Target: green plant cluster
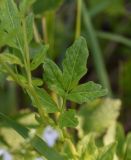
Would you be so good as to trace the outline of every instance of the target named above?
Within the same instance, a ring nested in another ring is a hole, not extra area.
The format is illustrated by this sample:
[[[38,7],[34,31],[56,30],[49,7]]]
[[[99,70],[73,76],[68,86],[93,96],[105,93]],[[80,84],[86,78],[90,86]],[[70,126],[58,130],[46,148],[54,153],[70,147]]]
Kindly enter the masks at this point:
[[[44,13],[48,10],[54,10],[61,4],[60,0],[55,2],[50,0],[49,3],[45,3],[44,8],[41,8],[41,1],[29,0],[21,0],[18,4],[12,0],[0,0],[0,46],[3,47],[0,56],[0,72],[6,76],[7,81],[15,83],[21,87],[25,93],[30,97],[30,101],[33,106],[35,111],[28,111],[20,112],[18,116],[14,116],[14,118],[10,118],[6,114],[0,113],[0,147],[8,150],[13,157],[14,160],[23,159],[27,160],[31,159],[34,160],[38,157],[49,160],[131,160],[131,134],[125,135],[123,127],[117,121],[120,111],[121,102],[122,101],[106,97],[99,99],[98,98],[105,96],[108,94],[105,81],[103,82],[104,88],[102,86],[91,81],[81,84],[79,83],[81,79],[87,72],[87,61],[89,53],[86,40],[81,36],[77,35],[76,39],[70,47],[66,51],[65,56],[62,61],[61,66],[59,66],[49,57],[50,47],[46,41],[45,42],[41,41],[36,31],[34,18],[37,14],[39,18],[39,12],[43,11]],[[60,135],[53,147],[50,147],[42,137],[42,133],[47,126],[51,126]],[[43,78],[38,78],[32,75],[33,71],[37,70],[40,65],[42,65],[43,71]],[[32,47],[32,43],[37,43],[37,49],[34,54]],[[81,109],[76,109],[78,104]],[[29,9],[31,6],[32,10]],[[2,155],[0,155],[2,160]]]

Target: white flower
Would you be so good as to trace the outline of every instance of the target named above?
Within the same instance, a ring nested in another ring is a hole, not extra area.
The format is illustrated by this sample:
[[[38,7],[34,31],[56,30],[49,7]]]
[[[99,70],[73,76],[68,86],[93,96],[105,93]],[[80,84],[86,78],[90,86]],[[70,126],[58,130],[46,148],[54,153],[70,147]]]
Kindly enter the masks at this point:
[[[39,157],[34,160],[45,160],[43,158]]]
[[[4,149],[0,149],[0,156],[2,156],[3,160],[13,160],[13,158],[9,152],[8,152]]]
[[[53,147],[56,141],[59,137],[59,135],[58,131],[54,129],[50,126],[47,126],[44,130],[43,134],[42,135],[43,140],[46,142],[49,147]]]

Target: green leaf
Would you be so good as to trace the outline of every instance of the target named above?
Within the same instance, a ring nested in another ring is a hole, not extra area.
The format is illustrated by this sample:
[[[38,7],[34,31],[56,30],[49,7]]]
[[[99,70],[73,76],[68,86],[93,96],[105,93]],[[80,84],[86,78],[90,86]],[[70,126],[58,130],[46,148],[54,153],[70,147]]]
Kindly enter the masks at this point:
[[[71,109],[67,110],[69,111],[66,111],[60,115],[59,124],[61,127],[76,127],[78,123],[78,121],[76,117],[75,116],[75,110]]]
[[[92,135],[88,135],[86,136],[79,142],[77,148],[78,146],[78,151],[80,156],[80,160],[97,160],[98,154],[98,150],[95,143],[94,137]]]
[[[68,159],[72,160],[76,158],[75,157],[77,157],[77,154],[78,154],[76,150],[75,146],[72,141],[72,140],[68,138],[69,139],[65,138],[64,141],[63,149],[62,149],[64,154],[65,153],[66,153],[68,158]],[[75,155],[76,155],[76,156],[75,156]]]
[[[117,123],[116,132],[116,136],[115,134],[116,137],[115,138],[117,142],[117,155],[122,158],[123,158],[124,154],[124,148],[125,140],[126,140],[123,126],[119,123]]]
[[[36,0],[36,1],[33,6],[34,11],[36,14],[40,14],[46,12],[46,11],[55,10],[59,7],[63,0],[47,0],[43,1],[39,0]]]
[[[27,78],[20,74],[15,74],[14,72],[14,75],[16,75],[20,83],[24,86],[28,85],[28,81]],[[13,77],[10,76],[10,74],[7,78],[8,81],[14,81]]]
[[[16,64],[21,66],[22,68],[23,66],[23,65],[20,59],[16,56],[12,54],[8,53],[2,53],[4,54],[0,54],[0,61],[4,62],[5,63],[12,64]]]
[[[18,80],[23,86],[27,87],[28,86],[28,82],[27,78],[20,74],[16,74],[14,72],[14,76],[15,74],[16,76]],[[42,86],[43,85],[43,81],[39,78],[36,78],[32,77],[32,84],[37,87],[38,86]],[[13,77],[9,76],[7,78],[8,81],[14,81]]]
[[[32,146],[41,154],[49,160],[54,160],[52,159],[61,160],[68,160],[59,154],[53,149],[48,147],[46,144],[40,137],[36,136],[35,136],[31,142]]]
[[[53,149],[48,147],[46,143],[39,137],[36,134],[31,140],[30,138],[30,143],[34,148],[37,151],[42,155],[49,160],[54,160],[52,159],[61,160],[65,160],[65,158],[59,154]],[[1,113],[0,114],[0,118],[2,121],[0,121],[0,122],[4,121],[7,124],[11,127],[24,138],[27,139],[32,137],[29,137],[29,133],[30,133],[29,129],[28,129],[22,125],[17,123],[10,118],[9,118],[5,115]]]
[[[26,29],[27,33],[28,43],[32,40],[33,36],[33,27],[34,17],[33,13],[30,13],[26,18]]]
[[[5,46],[3,45],[7,45],[14,48],[18,48],[18,47],[14,41],[14,39],[12,38],[15,34],[15,31],[10,32],[10,34],[6,33],[3,29],[0,28],[0,35],[2,35],[0,38],[0,47]]]
[[[88,102],[95,99],[105,95],[107,92],[107,90],[103,89],[101,85],[97,84],[96,84],[93,82],[88,82],[84,84],[82,84],[80,85],[75,88],[67,95],[67,99],[68,99],[75,102],[80,103],[80,104],[84,102]]]
[[[60,111],[58,109],[58,107],[51,97],[45,90],[41,88],[35,87],[35,91],[37,95],[37,103],[35,98],[31,96],[32,102],[33,100],[33,105],[37,107],[38,107],[38,102],[40,106],[44,108],[42,109],[45,109],[47,113],[52,113]]]
[[[2,43],[6,43],[4,45],[6,44],[12,47],[20,49],[21,48],[22,50],[23,46],[23,34],[21,28],[21,18],[16,5],[13,0],[1,0],[0,3],[0,19],[1,23],[0,28],[0,32],[1,32],[6,36],[6,40],[5,38],[2,39]],[[6,41],[7,38],[7,43]]]
[[[19,7],[22,13],[25,14],[31,6],[36,0],[22,0],[20,4],[20,7]]]
[[[42,79],[38,78],[34,78],[32,81],[33,85],[35,86],[39,86],[43,85],[43,83]]]
[[[116,143],[112,143],[114,144],[111,144],[107,146],[103,147],[102,151],[101,152],[99,155],[98,159],[96,160],[113,160],[113,159],[115,155]]]
[[[43,66],[44,67],[45,75],[44,73],[44,78],[47,83],[49,88],[57,93],[61,95],[64,95],[64,92],[62,80],[62,73],[58,66],[51,60],[50,59],[46,59]]]
[[[31,70],[35,70],[40,64],[44,62],[46,55],[47,52],[49,47],[48,45],[43,45],[45,46],[42,46],[41,50],[38,52],[40,53],[38,53],[34,56],[32,61],[31,64]]]
[[[75,87],[78,83],[79,81],[82,77],[87,71],[86,66],[88,55],[88,51],[86,41],[83,37],[78,38],[80,39],[75,40],[75,41],[72,46],[68,48],[66,52],[65,59],[63,61],[63,79],[65,90],[69,91]]]
[[[125,160],[131,160],[131,132],[129,132],[126,139],[125,151],[125,155],[124,156]]]
[[[28,86],[28,82],[27,78],[20,74],[16,74],[14,73],[17,77],[20,83],[24,86]],[[33,85],[37,87],[38,86],[42,86],[43,85],[43,81],[39,78],[34,78],[33,76],[32,83]],[[14,81],[13,77],[9,76],[7,78],[8,81]]]

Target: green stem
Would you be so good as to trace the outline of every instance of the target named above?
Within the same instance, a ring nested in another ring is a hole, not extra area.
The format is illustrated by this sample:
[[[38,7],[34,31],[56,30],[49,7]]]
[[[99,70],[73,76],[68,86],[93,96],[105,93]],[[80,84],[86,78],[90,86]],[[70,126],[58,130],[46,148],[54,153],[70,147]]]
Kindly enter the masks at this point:
[[[108,89],[109,92],[108,92],[111,97],[112,93],[111,88],[109,81],[106,69],[102,55],[100,47],[96,36],[94,28],[90,19],[90,17],[84,3],[82,3],[82,10],[84,23],[86,27],[87,31],[90,44],[90,45],[92,52],[91,52],[93,57],[96,70],[98,77],[103,86]]]
[[[31,84],[29,87],[28,85],[27,91],[28,89],[30,93],[33,97],[38,108],[38,109],[40,116],[41,117],[43,122],[47,122],[44,124],[52,124],[50,125],[54,126],[54,122],[50,119],[43,109],[43,108],[39,102],[39,99],[35,91],[33,86]]]
[[[41,39],[36,25],[34,21],[33,28],[34,34],[34,38],[37,43],[40,43],[41,41]]]
[[[23,29],[24,40],[25,48],[25,56],[26,62],[25,66],[27,74],[28,79],[28,83],[31,84],[32,84],[31,74],[30,69],[30,57],[28,43],[27,35],[26,26],[25,19],[24,18],[22,19]]]
[[[46,17],[44,17],[46,16],[42,17],[42,24],[43,38],[45,43],[48,43],[48,36],[46,22]]]
[[[70,139],[65,138],[65,142],[66,142],[70,150],[73,157],[73,160],[78,160],[77,155],[78,157],[78,154],[74,145]]]
[[[77,10],[76,23],[76,32],[75,39],[76,39],[80,36],[81,30],[81,8],[82,0],[77,0]]]
[[[30,93],[34,98],[35,101],[38,108],[39,113],[41,117],[43,119],[43,123],[45,121],[50,124],[53,125],[54,125],[53,121],[50,119],[43,109],[43,108],[39,102],[39,99],[36,93],[32,84],[31,74],[30,67],[30,57],[29,52],[28,41],[27,37],[26,26],[25,20],[24,18],[22,22],[23,24],[24,40],[25,48],[25,52],[26,66],[25,66],[28,78],[28,87],[25,89],[30,92]]]
[[[63,103],[61,109],[61,114],[65,111],[66,107],[66,94],[63,98]]]
[[[55,55],[56,53],[54,52],[55,48],[54,50],[55,44],[55,18],[56,12],[54,11],[50,11],[46,13],[44,19],[42,19],[43,21],[42,25],[44,26],[42,26],[43,28],[44,42],[47,43],[47,41],[50,47],[49,50],[49,56],[54,59],[56,55]]]
[[[115,41],[115,42],[123,44],[129,47],[131,47],[131,40],[120,35],[119,35],[112,33],[104,32],[98,31],[100,32],[96,32],[96,33],[99,38],[108,40]]]

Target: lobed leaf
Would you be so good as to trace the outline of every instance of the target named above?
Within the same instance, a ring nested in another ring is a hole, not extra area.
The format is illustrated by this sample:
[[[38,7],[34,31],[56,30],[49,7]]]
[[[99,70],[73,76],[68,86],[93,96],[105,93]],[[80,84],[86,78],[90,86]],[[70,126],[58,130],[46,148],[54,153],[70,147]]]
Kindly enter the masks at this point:
[[[78,38],[80,39],[75,40],[75,41],[72,46],[67,49],[65,57],[62,64],[63,66],[63,82],[65,90],[67,90],[67,92],[74,88],[78,83],[79,81],[82,77],[87,71],[86,66],[88,55],[88,51],[86,41],[83,37]]]
[[[80,37],[74,42],[72,46],[67,49],[66,55],[64,59],[62,64],[63,66],[63,74],[57,65],[51,60],[47,59],[45,60],[44,65],[45,74],[44,76],[49,88],[57,93],[63,97],[64,97],[65,95],[66,99],[79,103],[79,104],[90,101],[105,95],[107,92],[106,90],[102,88],[102,86],[93,82],[89,82],[81,85],[78,85],[79,81],[86,72],[87,70],[86,66],[88,55],[88,51],[86,43],[86,40],[82,37]]]
[[[102,88],[102,86],[93,82],[89,82],[82,84],[73,89],[67,96],[67,100],[68,99],[70,100],[81,104],[81,103],[90,101],[105,95],[107,92],[106,90]]]

